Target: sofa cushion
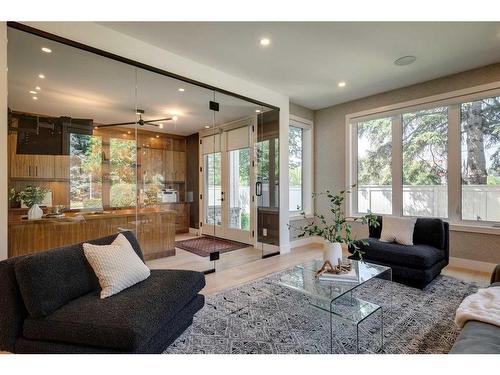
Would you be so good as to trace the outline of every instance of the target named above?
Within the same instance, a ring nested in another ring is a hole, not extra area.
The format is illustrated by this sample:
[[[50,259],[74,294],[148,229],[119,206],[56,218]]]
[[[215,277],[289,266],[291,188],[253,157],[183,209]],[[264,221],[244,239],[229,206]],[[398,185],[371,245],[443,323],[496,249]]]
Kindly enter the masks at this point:
[[[424,269],[430,267],[444,259],[444,251],[440,250],[428,245],[421,244],[410,246],[402,245],[395,243],[384,243],[377,239],[370,238],[366,240],[370,246],[362,246],[362,250],[366,253],[362,257],[367,260],[371,260],[388,265],[394,264],[409,267]]]
[[[152,270],[149,278],[117,294],[105,299],[100,299],[98,290],[70,302],[46,317],[37,319],[29,318],[24,322],[23,336],[28,339],[62,342],[74,344],[89,345],[126,351],[134,351],[150,339],[154,334],[177,314],[205,285],[204,275],[198,272],[177,270]]]
[[[412,218],[391,216],[383,216],[382,223],[383,221],[383,226],[382,231],[380,237],[380,241],[385,242],[395,242],[404,245],[413,245],[414,230],[416,219]]]
[[[106,298],[119,292],[137,283],[146,279],[150,274],[150,270],[137,255],[129,242],[122,234],[118,235],[111,245],[97,245],[86,243],[83,244],[84,252],[85,256],[93,269],[99,281],[101,287],[100,298]]]
[[[466,323],[452,349],[450,353],[457,354],[496,354],[500,353],[500,327],[485,323],[476,321],[470,321]]]
[[[445,244],[445,231],[442,219],[428,218],[420,218],[416,221],[415,225],[413,238],[414,244],[423,244],[435,247],[439,249],[443,249]]]

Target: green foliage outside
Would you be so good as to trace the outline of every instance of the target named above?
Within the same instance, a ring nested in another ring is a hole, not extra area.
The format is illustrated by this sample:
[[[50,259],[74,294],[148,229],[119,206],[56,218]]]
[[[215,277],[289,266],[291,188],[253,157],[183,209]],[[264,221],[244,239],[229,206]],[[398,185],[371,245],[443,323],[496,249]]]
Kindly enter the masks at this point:
[[[442,185],[447,183],[448,157],[448,107],[439,107],[428,110],[424,110],[403,114],[401,118],[402,128],[403,185]],[[462,104],[461,108],[462,176],[463,184],[482,185],[500,185],[500,97],[496,97]],[[358,185],[391,185],[392,181],[391,161],[392,155],[392,130],[390,118],[383,118],[358,123]]]
[[[245,212],[241,212],[240,215],[240,225],[242,230],[249,230],[250,228],[250,221],[249,214]]]
[[[110,196],[110,203],[111,207],[132,207],[136,205],[136,185],[129,183],[119,183],[111,185]]]

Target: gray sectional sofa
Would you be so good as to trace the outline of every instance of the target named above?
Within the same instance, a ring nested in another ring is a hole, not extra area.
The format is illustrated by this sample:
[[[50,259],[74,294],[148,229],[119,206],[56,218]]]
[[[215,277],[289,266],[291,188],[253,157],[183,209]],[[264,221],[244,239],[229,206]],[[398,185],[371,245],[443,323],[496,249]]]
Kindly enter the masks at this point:
[[[177,270],[152,270],[149,278],[107,299],[99,299],[100,286],[96,277],[85,257],[81,243],[27,256],[13,258],[0,262],[0,350],[18,353],[161,353],[191,324],[194,314],[204,306],[204,296],[198,293],[205,285],[204,275],[200,272]],[[123,232],[142,261],[143,256],[138,242],[131,232]],[[88,242],[100,245],[109,244],[115,239],[116,235]]]
[[[450,352],[452,354],[500,354],[500,327],[490,324],[477,321],[468,321],[462,329],[458,338]],[[500,265],[497,265],[492,275],[490,287],[500,287]]]

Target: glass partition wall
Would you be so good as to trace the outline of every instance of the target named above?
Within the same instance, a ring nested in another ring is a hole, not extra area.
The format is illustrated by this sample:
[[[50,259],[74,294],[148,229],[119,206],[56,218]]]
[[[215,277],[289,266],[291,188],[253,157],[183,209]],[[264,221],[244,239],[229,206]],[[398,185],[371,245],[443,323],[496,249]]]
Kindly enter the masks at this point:
[[[236,97],[50,40],[9,27],[8,33],[9,179],[10,196],[9,225],[9,256],[31,253],[94,239],[128,230],[136,235],[149,267],[190,269],[206,272],[219,271],[273,254],[279,249],[279,172],[279,112]],[[30,207],[35,200],[41,208],[43,217]]]

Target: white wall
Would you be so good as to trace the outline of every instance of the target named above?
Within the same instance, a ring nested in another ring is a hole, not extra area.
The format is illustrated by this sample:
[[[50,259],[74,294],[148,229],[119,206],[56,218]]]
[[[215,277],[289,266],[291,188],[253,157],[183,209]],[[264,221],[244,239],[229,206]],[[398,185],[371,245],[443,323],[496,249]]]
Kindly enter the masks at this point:
[[[90,22],[25,22],[25,24],[36,28],[137,61],[192,79],[270,104],[280,108],[280,139],[288,140],[289,98],[272,90],[224,73],[213,68],[188,59],[100,25]],[[289,235],[287,227],[288,219],[288,174],[280,173],[280,242],[281,252],[289,251]],[[288,151],[287,142],[280,142],[280,170],[284,171],[288,170]],[[7,159],[7,149],[6,145],[0,149],[0,158],[4,164]],[[0,182],[3,190],[7,188],[7,173],[5,169]],[[3,105],[0,109],[0,116],[5,119],[7,106]],[[6,55],[6,46],[1,46],[1,52],[2,56]],[[6,207],[2,207],[2,215],[6,214]],[[5,29],[5,23],[1,22],[2,28]],[[6,224],[1,222],[3,231]],[[0,197],[6,197],[5,192]],[[2,243],[2,251],[5,251]]]
[[[8,203],[7,196],[7,162],[8,158],[7,137],[7,52],[7,39],[6,24],[3,22],[0,23],[0,129],[4,129],[0,133],[0,169],[1,173],[0,178],[0,261],[7,258],[8,243],[7,238]]]

